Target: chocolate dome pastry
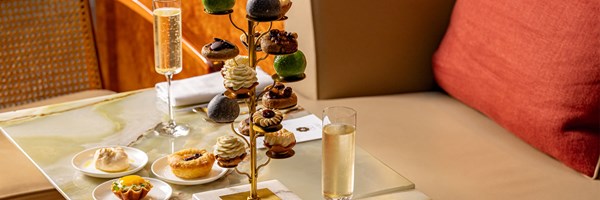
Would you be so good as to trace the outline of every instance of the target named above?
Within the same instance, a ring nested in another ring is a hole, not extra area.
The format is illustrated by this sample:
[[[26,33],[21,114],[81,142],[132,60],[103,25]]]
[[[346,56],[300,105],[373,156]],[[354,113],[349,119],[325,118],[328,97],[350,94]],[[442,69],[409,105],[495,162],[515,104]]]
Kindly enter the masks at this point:
[[[216,61],[222,61],[236,57],[239,53],[239,49],[233,44],[227,40],[223,40],[219,38],[214,38],[214,41],[202,47],[201,54],[205,57],[211,60]]]
[[[263,21],[268,21],[275,20],[279,19],[280,11],[281,11],[280,0],[248,0],[247,3],[246,8],[248,16],[256,20]]]
[[[212,120],[219,123],[229,123],[234,121],[238,116],[240,112],[239,106],[236,100],[228,98],[222,94],[218,94],[209,102],[207,112],[208,117]]]

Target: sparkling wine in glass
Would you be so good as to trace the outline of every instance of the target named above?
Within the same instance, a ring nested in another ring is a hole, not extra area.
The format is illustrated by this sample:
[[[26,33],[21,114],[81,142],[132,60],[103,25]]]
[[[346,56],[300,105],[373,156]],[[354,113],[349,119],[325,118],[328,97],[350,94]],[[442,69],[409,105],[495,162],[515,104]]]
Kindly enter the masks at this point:
[[[329,107],[323,110],[322,135],[322,185],[323,195],[326,200],[348,200],[352,198],[354,186],[355,141],[356,129],[356,111],[350,108],[344,107]]]
[[[154,35],[155,69],[157,73],[165,75],[168,84],[167,99],[169,118],[168,122],[160,122],[154,129],[157,134],[162,135],[178,137],[187,135],[190,129],[185,124],[177,124],[174,119],[171,101],[171,83],[173,75],[181,72],[182,68],[181,23],[181,0],[153,0]]]

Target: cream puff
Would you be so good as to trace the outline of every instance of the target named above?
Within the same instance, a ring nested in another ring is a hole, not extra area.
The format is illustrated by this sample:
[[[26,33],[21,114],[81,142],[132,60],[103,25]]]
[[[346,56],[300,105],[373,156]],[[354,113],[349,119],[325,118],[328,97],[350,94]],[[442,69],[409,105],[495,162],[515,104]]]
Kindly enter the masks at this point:
[[[226,136],[222,136],[217,138],[217,142],[215,146],[214,153],[218,162],[219,166],[227,168],[231,168],[235,167],[244,159],[247,154],[246,151],[246,147],[245,143],[238,138],[233,136],[228,135]]]
[[[130,165],[128,156],[122,147],[109,147],[107,148],[102,148],[95,151],[94,157],[95,167],[100,170],[108,172],[114,172],[123,171],[128,169]]]
[[[285,129],[281,129],[280,131],[268,133],[265,133],[264,140],[264,144],[269,150],[276,154],[284,154],[291,150],[295,145],[296,141],[295,137],[293,133],[288,131]]]

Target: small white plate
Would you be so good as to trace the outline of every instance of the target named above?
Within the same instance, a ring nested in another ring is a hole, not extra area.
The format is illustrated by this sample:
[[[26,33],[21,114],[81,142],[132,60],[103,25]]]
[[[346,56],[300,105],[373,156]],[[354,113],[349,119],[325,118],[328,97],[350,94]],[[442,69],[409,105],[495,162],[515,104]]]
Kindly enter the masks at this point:
[[[154,174],[159,178],[169,183],[181,185],[195,185],[208,183],[216,180],[223,176],[227,173],[228,169],[222,168],[215,162],[210,173],[206,176],[193,179],[183,179],[178,177],[173,174],[168,162],[167,155],[158,159],[152,164],[151,169]]]
[[[166,183],[160,180],[152,178],[144,177],[143,178],[149,181],[153,186],[147,195],[143,200],[165,200],[171,197],[172,193],[172,188]],[[112,179],[114,180],[107,181],[97,186],[93,191],[92,195],[95,200],[119,200],[119,198],[111,191],[111,187],[112,183],[119,179]]]
[[[140,150],[135,148],[121,146],[125,152],[128,156],[130,165],[128,169],[124,171],[118,172],[108,172],[97,169],[96,170],[94,158],[95,151],[101,148],[107,148],[105,147],[97,147],[88,149],[81,152],[75,155],[72,160],[72,166],[76,169],[89,176],[101,178],[114,178],[132,174],[140,170],[147,164],[148,160],[147,154]]]

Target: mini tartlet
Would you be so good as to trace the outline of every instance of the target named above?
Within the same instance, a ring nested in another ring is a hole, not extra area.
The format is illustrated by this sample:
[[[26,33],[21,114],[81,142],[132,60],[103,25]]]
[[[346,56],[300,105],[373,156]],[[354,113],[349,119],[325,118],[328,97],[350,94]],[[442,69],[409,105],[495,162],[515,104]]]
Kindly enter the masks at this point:
[[[123,171],[128,169],[130,165],[128,156],[122,147],[108,147],[106,148],[101,148],[95,151],[94,157],[95,167],[97,169],[108,172],[116,172]]]
[[[297,40],[298,36],[297,33],[282,31],[284,30],[273,29],[267,34],[262,37],[260,42],[262,51],[266,53],[275,55],[290,54],[296,52],[298,49],[298,44]]]
[[[186,179],[191,179],[205,176],[209,174],[215,161],[215,157],[213,153],[208,153],[205,149],[200,150],[195,148],[189,148],[178,151],[168,156],[168,162],[170,167],[172,171],[175,176]]]
[[[217,138],[217,142],[214,149],[214,153],[219,166],[227,168],[231,168],[235,167],[244,159],[247,154],[246,151],[246,147],[245,143],[240,140],[240,139],[233,136],[228,135],[226,136],[222,136]]]
[[[111,190],[119,199],[124,200],[139,200],[145,197],[149,192],[153,186],[149,181],[137,175],[130,175],[121,178],[113,182],[111,186]]]
[[[283,109],[292,107],[297,105],[297,96],[293,92],[291,87],[286,87],[283,83],[278,82],[272,87],[270,86],[265,88],[266,93],[262,96],[262,102],[265,107],[273,109]]]
[[[214,38],[214,41],[208,44],[204,45],[201,51],[201,54],[205,57],[213,61],[222,61],[236,57],[239,53],[239,49],[235,45],[230,42],[229,41],[218,38]]]
[[[224,66],[221,71],[224,78],[224,86],[231,92],[238,94],[248,94],[252,89],[258,85],[258,80],[256,76],[256,71],[250,67],[249,60],[247,56],[237,56],[233,59],[230,59],[226,61]]]
[[[265,133],[264,140],[264,144],[269,150],[270,151],[276,154],[285,154],[289,152],[295,146],[296,142],[296,140],[294,134],[290,132],[285,129],[281,129],[280,131],[268,133]]]
[[[256,112],[252,115],[252,119],[254,124],[253,130],[260,132],[274,132],[280,130],[282,127],[281,122],[283,119],[283,115],[280,111],[266,108],[262,108]]]

